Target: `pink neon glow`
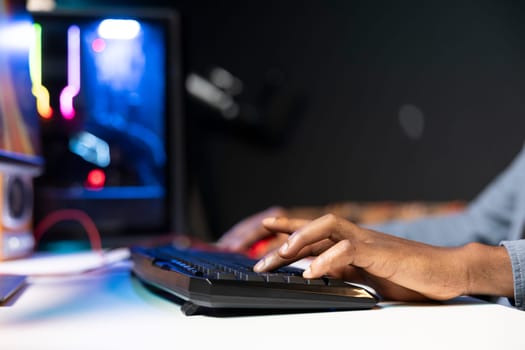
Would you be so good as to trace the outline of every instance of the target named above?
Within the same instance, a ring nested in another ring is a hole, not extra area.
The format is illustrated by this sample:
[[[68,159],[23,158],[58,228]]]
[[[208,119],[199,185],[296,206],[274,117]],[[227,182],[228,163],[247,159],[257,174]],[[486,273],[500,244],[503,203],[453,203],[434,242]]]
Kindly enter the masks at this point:
[[[74,97],[77,96],[80,90],[80,30],[78,26],[71,26],[68,30],[68,84],[61,92],[59,100],[60,100],[60,109],[62,114],[65,119],[73,119],[75,116],[75,112],[73,102]]]
[[[106,45],[105,40],[101,38],[98,38],[93,41],[91,46],[92,46],[93,51],[97,52],[98,53],[102,52],[105,49]]]

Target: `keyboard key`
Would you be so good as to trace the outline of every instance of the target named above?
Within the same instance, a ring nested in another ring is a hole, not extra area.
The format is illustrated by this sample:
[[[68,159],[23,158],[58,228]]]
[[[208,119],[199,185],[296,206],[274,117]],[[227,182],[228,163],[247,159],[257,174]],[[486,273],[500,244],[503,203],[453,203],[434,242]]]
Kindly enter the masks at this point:
[[[217,271],[211,274],[210,273],[210,278],[218,279],[223,280],[237,280],[237,278],[234,273],[230,272],[221,271]]]
[[[343,280],[326,277],[324,278],[328,286],[331,286],[344,287],[348,286]]]
[[[305,284],[305,280],[302,277],[294,275],[284,275],[283,277],[285,281],[285,282],[289,283],[300,284]]]
[[[267,273],[260,274],[266,282],[283,283],[284,281],[281,274]]]
[[[305,279],[306,284],[313,285],[320,285],[325,286],[326,284],[324,280],[320,278],[316,279]]]
[[[252,272],[253,273],[247,273],[243,272],[238,275],[239,280],[250,281],[263,282],[264,280],[263,276],[260,275],[260,274]]]

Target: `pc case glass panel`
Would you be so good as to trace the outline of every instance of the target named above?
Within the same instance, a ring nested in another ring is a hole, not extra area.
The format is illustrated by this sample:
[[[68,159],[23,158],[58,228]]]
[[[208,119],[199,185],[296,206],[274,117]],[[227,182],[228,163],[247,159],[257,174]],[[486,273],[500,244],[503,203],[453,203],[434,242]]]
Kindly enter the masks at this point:
[[[74,208],[82,210],[92,217],[104,235],[163,230],[167,219],[167,139],[167,68],[168,27],[165,18],[100,14],[35,14],[35,23],[41,27],[42,84],[49,89],[52,115],[40,117],[43,133],[43,151],[46,158],[46,169],[37,184],[37,215],[40,219],[53,210],[64,208]],[[68,232],[75,229],[65,223],[55,230]]]

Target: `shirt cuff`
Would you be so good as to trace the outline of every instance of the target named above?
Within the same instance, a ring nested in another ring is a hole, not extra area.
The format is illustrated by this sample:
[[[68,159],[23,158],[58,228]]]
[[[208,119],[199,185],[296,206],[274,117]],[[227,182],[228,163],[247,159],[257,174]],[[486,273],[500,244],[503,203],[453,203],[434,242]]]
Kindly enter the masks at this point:
[[[514,286],[514,304],[517,309],[525,310],[525,239],[521,239],[523,240],[505,241],[500,242],[500,245],[502,245],[506,248],[511,260],[513,276]]]

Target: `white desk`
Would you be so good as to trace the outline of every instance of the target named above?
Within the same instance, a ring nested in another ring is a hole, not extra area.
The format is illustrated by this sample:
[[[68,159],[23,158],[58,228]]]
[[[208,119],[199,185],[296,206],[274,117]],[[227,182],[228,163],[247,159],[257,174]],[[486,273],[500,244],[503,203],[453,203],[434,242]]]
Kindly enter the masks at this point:
[[[505,306],[483,303],[459,303],[447,305],[410,305],[394,304],[382,305],[374,310],[278,315],[230,317],[184,316],[179,306],[152,293],[129,275],[129,268],[125,267],[71,278],[39,279],[16,295],[8,306],[0,306],[0,350],[21,349],[212,349],[213,345],[220,349],[284,349],[288,347],[295,349],[326,349],[332,347],[348,349],[525,349],[525,313]]]

